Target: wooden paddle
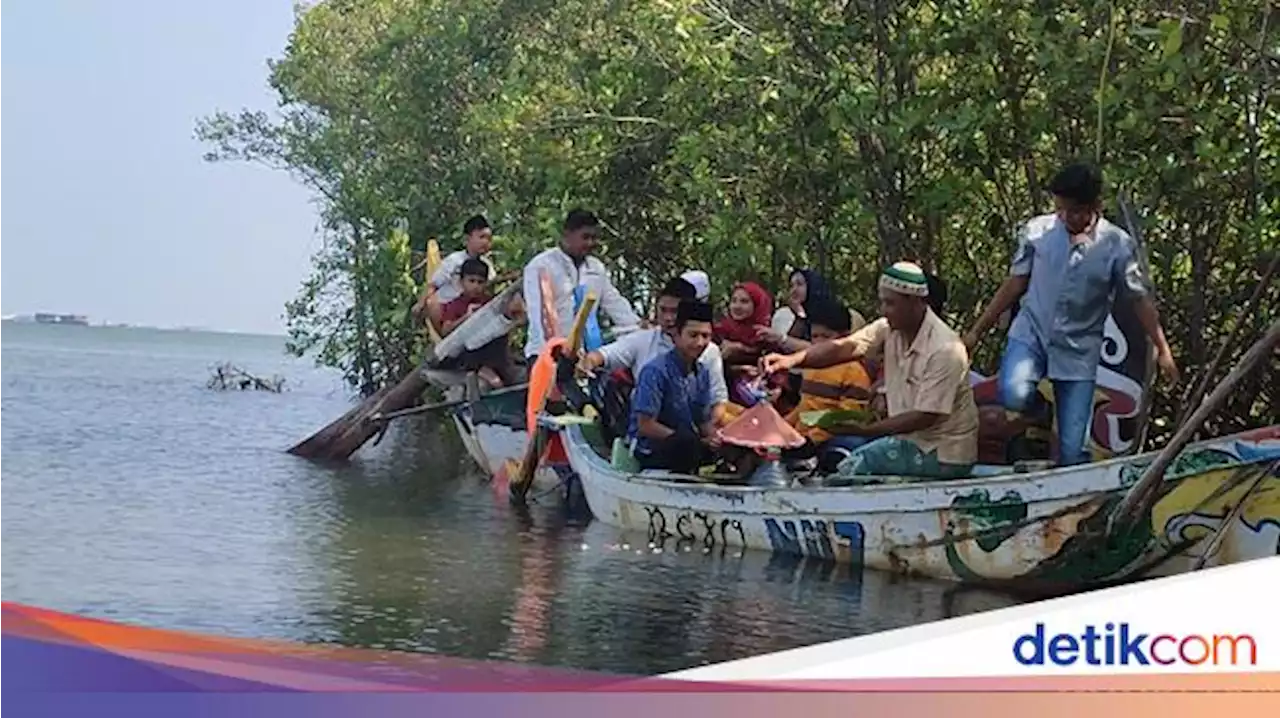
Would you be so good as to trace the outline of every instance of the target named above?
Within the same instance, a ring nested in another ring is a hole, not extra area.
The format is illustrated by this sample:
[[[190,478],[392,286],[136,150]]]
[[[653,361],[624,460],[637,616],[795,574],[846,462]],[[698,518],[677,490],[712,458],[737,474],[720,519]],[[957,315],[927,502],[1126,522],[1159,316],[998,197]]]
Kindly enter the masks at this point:
[[[426,274],[425,300],[429,303],[436,293],[435,287],[431,282],[431,278],[436,272],[442,262],[442,258],[437,241],[433,238],[427,241]],[[438,345],[441,340],[441,335],[428,315],[425,322],[428,343],[432,346]]]
[[[531,485],[545,446],[547,429],[538,423],[538,419],[555,387],[557,354],[567,348],[569,353],[575,353],[582,343],[588,318],[599,298],[594,292],[588,292],[577,313],[567,341],[557,338],[550,339],[530,371],[529,392],[526,408],[526,421],[529,438],[520,464],[509,484],[510,496],[513,502],[522,503]]]

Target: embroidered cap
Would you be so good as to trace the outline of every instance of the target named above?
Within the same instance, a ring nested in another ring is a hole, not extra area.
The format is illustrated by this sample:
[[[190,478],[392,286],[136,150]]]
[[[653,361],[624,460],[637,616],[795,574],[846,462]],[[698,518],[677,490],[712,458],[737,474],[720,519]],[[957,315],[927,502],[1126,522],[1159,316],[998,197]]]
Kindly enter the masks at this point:
[[[928,283],[924,272],[917,264],[910,262],[898,262],[884,270],[879,279],[879,287],[902,294],[913,296],[925,297],[929,295]]]

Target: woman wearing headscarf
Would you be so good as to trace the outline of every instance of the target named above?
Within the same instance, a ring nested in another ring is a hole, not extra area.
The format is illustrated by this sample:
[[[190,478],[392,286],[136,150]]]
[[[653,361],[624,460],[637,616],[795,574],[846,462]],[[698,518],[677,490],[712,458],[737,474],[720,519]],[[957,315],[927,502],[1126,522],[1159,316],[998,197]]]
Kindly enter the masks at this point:
[[[753,282],[743,282],[734,286],[726,315],[713,326],[716,343],[720,344],[732,400],[743,406],[752,406],[772,390],[780,390],[785,384],[785,374],[771,381],[757,382],[759,374],[755,365],[763,354],[778,346],[765,339],[773,307],[772,297],[763,287]]]
[[[787,351],[797,351],[808,346],[812,340],[812,331],[809,320],[809,309],[822,303],[836,301],[835,295],[830,286],[822,276],[812,269],[798,269],[790,275],[788,302],[774,313],[767,333],[762,338],[771,343],[782,347]],[[861,316],[851,311],[851,319],[856,329],[866,322]]]

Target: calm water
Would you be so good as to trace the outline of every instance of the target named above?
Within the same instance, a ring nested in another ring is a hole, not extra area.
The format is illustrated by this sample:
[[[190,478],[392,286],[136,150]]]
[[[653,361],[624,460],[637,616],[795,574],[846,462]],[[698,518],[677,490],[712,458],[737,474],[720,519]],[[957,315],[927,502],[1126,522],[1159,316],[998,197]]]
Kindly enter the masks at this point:
[[[704,555],[701,551],[653,553],[642,536],[626,536],[603,524],[570,520],[549,497],[518,517],[472,467],[447,422],[408,424],[343,468],[319,467],[282,450],[349,408],[348,397],[337,377],[285,356],[280,338],[189,332],[4,324],[2,337],[3,599],[145,625],[253,637],[268,637],[651,674],[853,636],[1011,604],[1013,599],[975,592],[953,592],[948,584],[895,580],[876,573],[781,561],[756,552]],[[229,360],[257,374],[287,376],[286,393],[218,392],[204,388],[213,364]]]

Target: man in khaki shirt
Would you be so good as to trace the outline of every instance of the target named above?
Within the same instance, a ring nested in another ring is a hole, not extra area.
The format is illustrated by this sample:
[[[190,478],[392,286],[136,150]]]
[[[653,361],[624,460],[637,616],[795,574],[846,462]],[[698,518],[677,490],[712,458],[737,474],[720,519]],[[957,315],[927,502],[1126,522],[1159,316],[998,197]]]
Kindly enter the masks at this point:
[[[840,464],[840,474],[950,478],[968,475],[977,459],[978,413],[968,379],[969,359],[963,340],[928,307],[928,284],[922,270],[914,263],[900,262],[883,271],[878,285],[882,317],[847,337],[820,344],[790,355],[770,355],[764,358],[765,372],[787,371],[793,368],[821,368],[850,361],[881,349],[884,357],[884,378],[888,418],[877,422],[842,427],[839,433],[865,437],[869,440]]]

